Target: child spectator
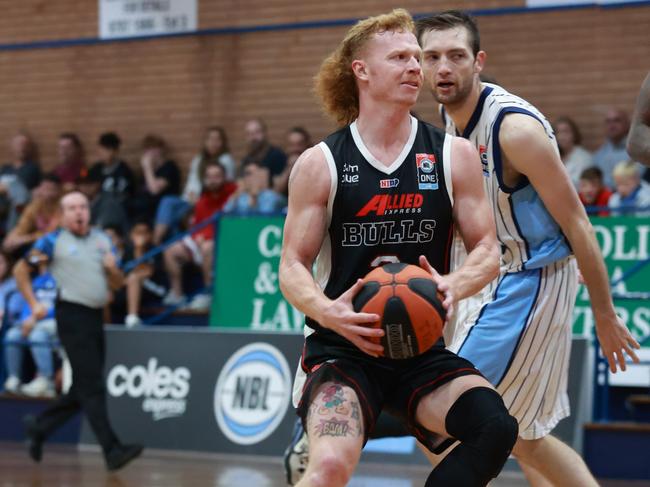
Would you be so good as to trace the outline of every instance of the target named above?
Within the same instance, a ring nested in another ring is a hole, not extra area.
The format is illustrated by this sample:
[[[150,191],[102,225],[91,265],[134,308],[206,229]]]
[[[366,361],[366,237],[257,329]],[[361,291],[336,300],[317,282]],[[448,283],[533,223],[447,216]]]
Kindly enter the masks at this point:
[[[596,167],[592,167],[583,171],[580,176],[578,193],[581,201],[585,207],[607,207],[612,193],[603,183],[603,175],[601,170]],[[587,212],[591,215],[606,216],[610,213],[605,209],[596,210],[588,209]]]
[[[102,133],[98,140],[98,160],[91,169],[90,173],[98,174],[100,178],[101,188],[102,193],[112,195],[118,202],[126,207],[129,198],[133,196],[135,189],[135,181],[133,172],[130,168],[119,156],[119,151],[121,144],[120,138],[113,132]]]
[[[614,166],[613,175],[616,190],[609,200],[609,204],[612,209],[612,214],[621,215],[650,216],[650,185],[646,182],[641,180],[639,165],[632,161],[624,161]],[[621,208],[615,211],[615,208]]]
[[[34,316],[28,303],[19,293],[15,294],[16,298],[20,300],[21,313],[19,317],[5,335],[5,354],[8,373],[8,377],[5,383],[5,390],[15,393],[19,391],[26,395],[34,397],[54,397],[55,393],[54,381],[53,342],[56,336],[56,322],[54,316],[54,307],[57,294],[56,283],[52,275],[43,268],[40,274],[33,279],[32,284],[37,300],[47,308],[47,315],[38,321]],[[36,374],[33,380],[27,384],[21,386],[22,367],[24,348],[22,340],[27,340],[36,368]]]
[[[128,273],[126,277],[126,288],[127,314],[125,318],[125,325],[130,328],[142,324],[139,312],[142,304],[159,303],[166,293],[164,268],[160,253],[158,255],[141,263]],[[149,223],[145,221],[139,221],[134,224],[129,235],[129,240],[126,245],[122,261],[126,263],[141,257],[153,247],[152,229]]]
[[[170,292],[165,298],[164,303],[170,305],[180,304],[185,300],[182,285],[182,264],[192,261],[201,267],[204,285],[206,289],[211,286],[214,243],[214,226],[210,224],[190,236],[170,246],[164,253],[165,264],[170,282]],[[208,219],[223,208],[229,198],[236,190],[235,183],[226,181],[224,168],[218,162],[211,162],[206,165],[203,183],[203,192],[196,205],[192,220],[192,225],[200,223]],[[189,305],[190,309],[204,310],[208,308],[210,303],[210,294],[204,291],[193,298]]]

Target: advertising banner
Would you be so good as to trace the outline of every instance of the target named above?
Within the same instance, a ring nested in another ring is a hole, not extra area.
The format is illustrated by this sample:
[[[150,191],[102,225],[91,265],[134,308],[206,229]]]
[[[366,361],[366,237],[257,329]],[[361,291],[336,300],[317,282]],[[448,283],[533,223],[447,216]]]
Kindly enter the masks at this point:
[[[143,442],[147,447],[156,448],[249,454],[280,455],[290,437],[296,416],[290,400],[294,372],[302,349],[303,337],[298,335],[220,332],[212,329],[152,327],[142,330],[127,330],[122,327],[108,327],[107,334],[106,383],[109,413],[115,430],[123,442]],[[94,437],[85,423],[81,442],[89,442]]]
[[[618,280],[628,270],[649,257],[650,219],[641,217],[593,217],[591,220],[606,264],[610,280]],[[642,346],[650,350],[650,301],[646,299],[625,299],[614,299],[616,311]],[[594,332],[594,317],[590,306],[589,295],[585,286],[581,285],[579,289],[575,308],[573,329],[575,335],[590,338]],[[642,267],[636,272],[615,285],[612,291],[615,295],[631,295],[635,292],[650,292],[650,264]]]
[[[211,326],[230,328],[244,328],[252,330],[302,333],[304,316],[285,301],[280,290],[278,271],[280,259],[284,217],[223,217],[219,222],[217,237],[214,287],[210,322]]]

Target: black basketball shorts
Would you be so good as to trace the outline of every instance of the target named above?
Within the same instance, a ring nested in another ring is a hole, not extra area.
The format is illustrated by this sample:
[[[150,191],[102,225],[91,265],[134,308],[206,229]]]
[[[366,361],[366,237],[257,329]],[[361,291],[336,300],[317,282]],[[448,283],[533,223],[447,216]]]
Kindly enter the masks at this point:
[[[386,358],[375,358],[363,352],[347,340],[334,333],[318,331],[306,338],[301,364],[307,375],[297,412],[306,428],[306,420],[312,395],[322,383],[331,381],[351,387],[356,393],[363,411],[365,443],[371,435],[380,412],[384,409],[404,422],[409,432],[433,452],[441,452],[441,437],[429,431],[418,423],[415,417],[419,400],[439,387],[456,378],[466,375],[481,375],[479,371],[468,361],[447,350],[441,338],[429,351],[412,358],[399,360]]]

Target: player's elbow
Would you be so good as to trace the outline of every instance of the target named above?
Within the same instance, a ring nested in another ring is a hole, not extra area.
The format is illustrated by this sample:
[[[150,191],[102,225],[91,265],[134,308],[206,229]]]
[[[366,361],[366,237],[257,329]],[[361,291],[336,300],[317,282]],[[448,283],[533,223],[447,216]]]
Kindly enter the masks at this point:
[[[650,166],[650,141],[636,130],[633,130],[627,140],[626,149],[631,159],[642,163],[646,165]],[[650,127],[648,127],[645,135],[650,136]]]

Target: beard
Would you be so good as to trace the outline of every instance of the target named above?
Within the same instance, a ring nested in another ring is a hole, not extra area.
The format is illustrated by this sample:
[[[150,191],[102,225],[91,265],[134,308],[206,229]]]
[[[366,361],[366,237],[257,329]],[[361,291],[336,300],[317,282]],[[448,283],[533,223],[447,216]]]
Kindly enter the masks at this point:
[[[473,84],[471,78],[470,79],[462,82],[457,82],[449,92],[444,94],[440,92],[437,86],[433,86],[431,89],[433,96],[436,101],[444,106],[453,106],[462,104],[469,96],[471,92]]]

